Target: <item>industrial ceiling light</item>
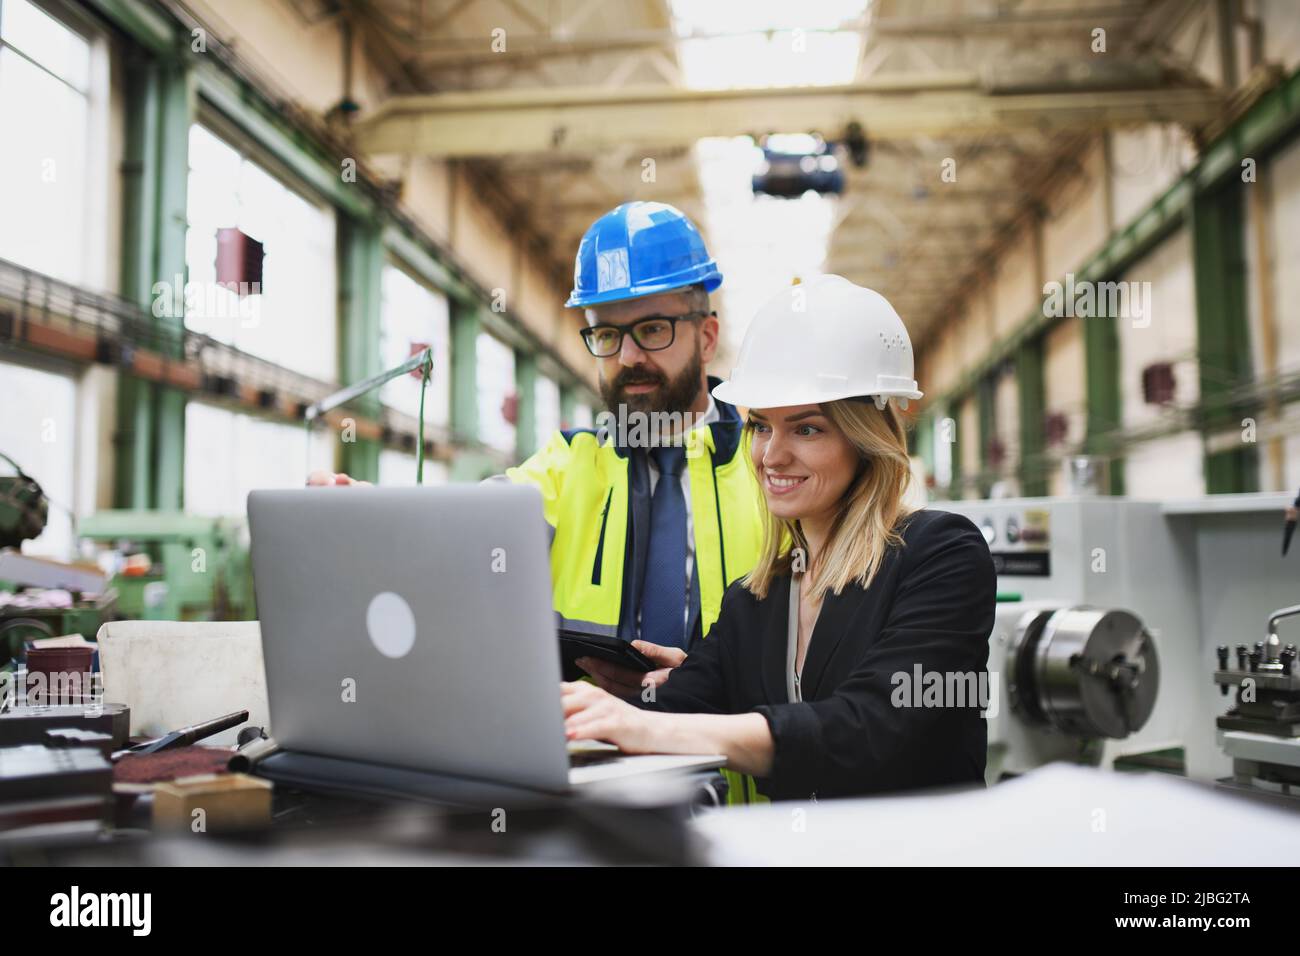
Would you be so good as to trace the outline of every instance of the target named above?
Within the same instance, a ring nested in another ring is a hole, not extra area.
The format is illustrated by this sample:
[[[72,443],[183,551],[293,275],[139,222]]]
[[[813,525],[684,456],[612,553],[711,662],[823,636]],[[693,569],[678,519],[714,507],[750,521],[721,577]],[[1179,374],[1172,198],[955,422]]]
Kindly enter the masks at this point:
[[[780,198],[797,198],[810,191],[819,194],[841,195],[844,188],[844,176],[832,146],[819,137],[800,135],[774,135],[764,139],[762,145],[763,159],[759,162],[751,179],[752,190],[755,195],[767,195]]]

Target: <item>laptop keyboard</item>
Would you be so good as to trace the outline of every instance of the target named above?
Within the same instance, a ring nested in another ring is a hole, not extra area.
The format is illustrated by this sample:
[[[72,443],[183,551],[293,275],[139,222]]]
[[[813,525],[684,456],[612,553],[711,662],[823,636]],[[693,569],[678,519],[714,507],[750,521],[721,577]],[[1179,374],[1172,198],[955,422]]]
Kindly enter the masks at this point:
[[[602,741],[583,739],[569,742],[567,746],[570,768],[584,767],[608,763],[623,756],[616,746]]]
[[[580,752],[570,752],[568,756],[570,768],[584,767],[608,763],[621,758],[623,755],[617,751],[582,751]]]

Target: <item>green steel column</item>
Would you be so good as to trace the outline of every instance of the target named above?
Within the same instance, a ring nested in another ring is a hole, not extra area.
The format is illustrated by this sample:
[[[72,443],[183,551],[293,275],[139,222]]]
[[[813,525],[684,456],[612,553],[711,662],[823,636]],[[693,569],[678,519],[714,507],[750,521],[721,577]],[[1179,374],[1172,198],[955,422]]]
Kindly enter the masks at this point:
[[[995,470],[990,457],[990,445],[996,437],[996,417],[995,398],[996,382],[993,372],[979,380],[975,397],[977,407],[980,473],[977,478],[977,490],[981,498],[986,498],[990,495]]]
[[[121,290],[124,296],[144,306],[151,304],[155,262],[155,240],[158,230],[157,216],[158,146],[160,115],[160,71],[155,62],[129,59],[125,63],[125,134],[124,157],[121,168],[123,210],[121,264]]]
[[[1231,401],[1230,390],[1250,381],[1253,376],[1246,305],[1246,268],[1243,229],[1244,209],[1241,183],[1231,180],[1214,191],[1196,196],[1191,207],[1194,276],[1197,318],[1199,383],[1202,406],[1202,427],[1206,433],[1239,426],[1242,418],[1258,410]],[[1258,447],[1243,442],[1240,447],[1204,456],[1206,490],[1209,494],[1258,491]]]
[[[182,289],[187,276],[186,261],[189,132],[196,112],[196,98],[192,72],[184,63],[170,62],[161,65],[159,72],[160,85],[159,160],[156,186],[158,222],[153,274],[163,281],[176,282],[179,276]],[[156,419],[153,508],[166,511],[180,511],[184,504],[185,393],[172,388],[160,386],[156,388]],[[170,333],[163,338],[161,348],[173,358],[183,358],[183,315],[161,317],[156,320]]]
[[[909,434],[911,439],[910,443],[911,453],[922,460],[924,474],[927,480],[926,493],[930,497],[930,487],[928,483],[933,480],[935,472],[935,465],[934,442],[935,438],[934,419],[932,415],[921,415],[917,419],[915,427]]]
[[[339,215],[339,275],[340,279],[338,376],[341,383],[348,384],[361,381],[382,371],[379,351],[382,277],[384,255],[380,229],[376,223]],[[339,469],[356,478],[377,482],[380,445],[377,441],[352,438],[345,433],[339,436]],[[381,405],[377,392],[372,392],[354,402],[355,411],[368,416],[377,416]]]
[[[188,162],[188,133],[195,106],[191,73],[181,62],[164,59],[126,62],[126,141],[123,167],[122,294],[153,313],[155,294],[173,303],[172,288],[179,283],[183,300]],[[114,504],[119,507],[179,510],[183,504],[184,395],[123,373],[119,378],[114,467]],[[180,357],[183,316],[162,311],[153,318],[159,327],[159,349],[172,357]]]
[[[521,462],[534,452],[536,444],[537,420],[537,360],[534,354],[520,350],[515,350],[515,380],[517,400],[516,431],[516,455]]]
[[[1044,381],[1044,344],[1041,336],[1026,341],[1018,347],[1015,358],[1018,389],[1020,458],[1019,471],[1022,495],[1029,497],[1038,497],[1047,495],[1046,469],[1043,459],[1045,386]]]
[[[576,390],[571,384],[560,384],[560,419],[562,428],[573,428],[576,415],[577,403]]]
[[[157,155],[159,82],[157,68],[152,62],[127,60],[125,67],[125,152],[122,168],[123,208],[121,294],[147,308],[152,296],[156,216]],[[151,463],[153,455],[153,384],[124,373],[119,373],[114,446],[114,507],[146,510],[152,497]]]
[[[1098,316],[1081,320],[1085,358],[1086,396],[1086,419],[1084,449],[1086,454],[1110,458],[1110,494],[1124,494],[1123,463],[1110,434],[1120,428],[1122,419],[1118,325],[1124,316]]]
[[[477,376],[477,344],[482,325],[479,304],[470,300],[452,298],[451,303],[451,422],[454,439],[464,442],[476,442],[479,436],[479,402]],[[451,462],[450,477],[453,482],[476,482],[501,471],[500,466],[489,456],[474,450],[460,450]]]
[[[114,481],[113,504],[115,508],[138,510],[147,510],[152,492],[151,467],[153,441],[153,387],[151,383],[121,372],[118,377],[118,390],[115,429],[113,438],[114,458]]]
[[[476,306],[452,298],[451,303],[451,425],[454,436],[461,441],[476,441],[478,436],[477,342],[481,324]]]
[[[963,485],[962,442],[970,440],[977,440],[976,436],[967,436],[962,433],[963,406],[968,397],[962,396],[950,400],[942,417],[952,420],[951,430],[945,434],[941,433],[940,440],[949,440],[951,471],[951,477],[948,496],[955,499],[965,498],[965,490]]]

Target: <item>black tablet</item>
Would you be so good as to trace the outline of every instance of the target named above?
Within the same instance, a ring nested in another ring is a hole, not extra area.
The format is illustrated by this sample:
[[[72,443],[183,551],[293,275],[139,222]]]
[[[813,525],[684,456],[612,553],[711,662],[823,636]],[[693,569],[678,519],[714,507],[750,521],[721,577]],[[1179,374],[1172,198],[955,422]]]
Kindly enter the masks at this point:
[[[658,668],[656,664],[628,643],[616,637],[607,637],[587,634],[560,629],[559,637],[562,659],[565,664],[572,665],[577,658],[589,657],[645,673]]]

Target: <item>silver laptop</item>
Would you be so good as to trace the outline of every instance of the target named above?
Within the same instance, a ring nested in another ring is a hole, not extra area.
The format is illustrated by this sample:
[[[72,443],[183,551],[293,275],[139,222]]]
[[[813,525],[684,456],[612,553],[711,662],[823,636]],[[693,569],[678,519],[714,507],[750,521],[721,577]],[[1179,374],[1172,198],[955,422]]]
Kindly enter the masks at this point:
[[[566,747],[559,690],[561,671],[550,585],[548,541],[539,492],[528,486],[491,483],[417,488],[330,487],[251,492],[248,502],[253,564],[273,736],[284,750],[434,772],[551,791],[644,773],[713,768],[724,763],[719,756],[627,756],[591,753],[600,746]]]

